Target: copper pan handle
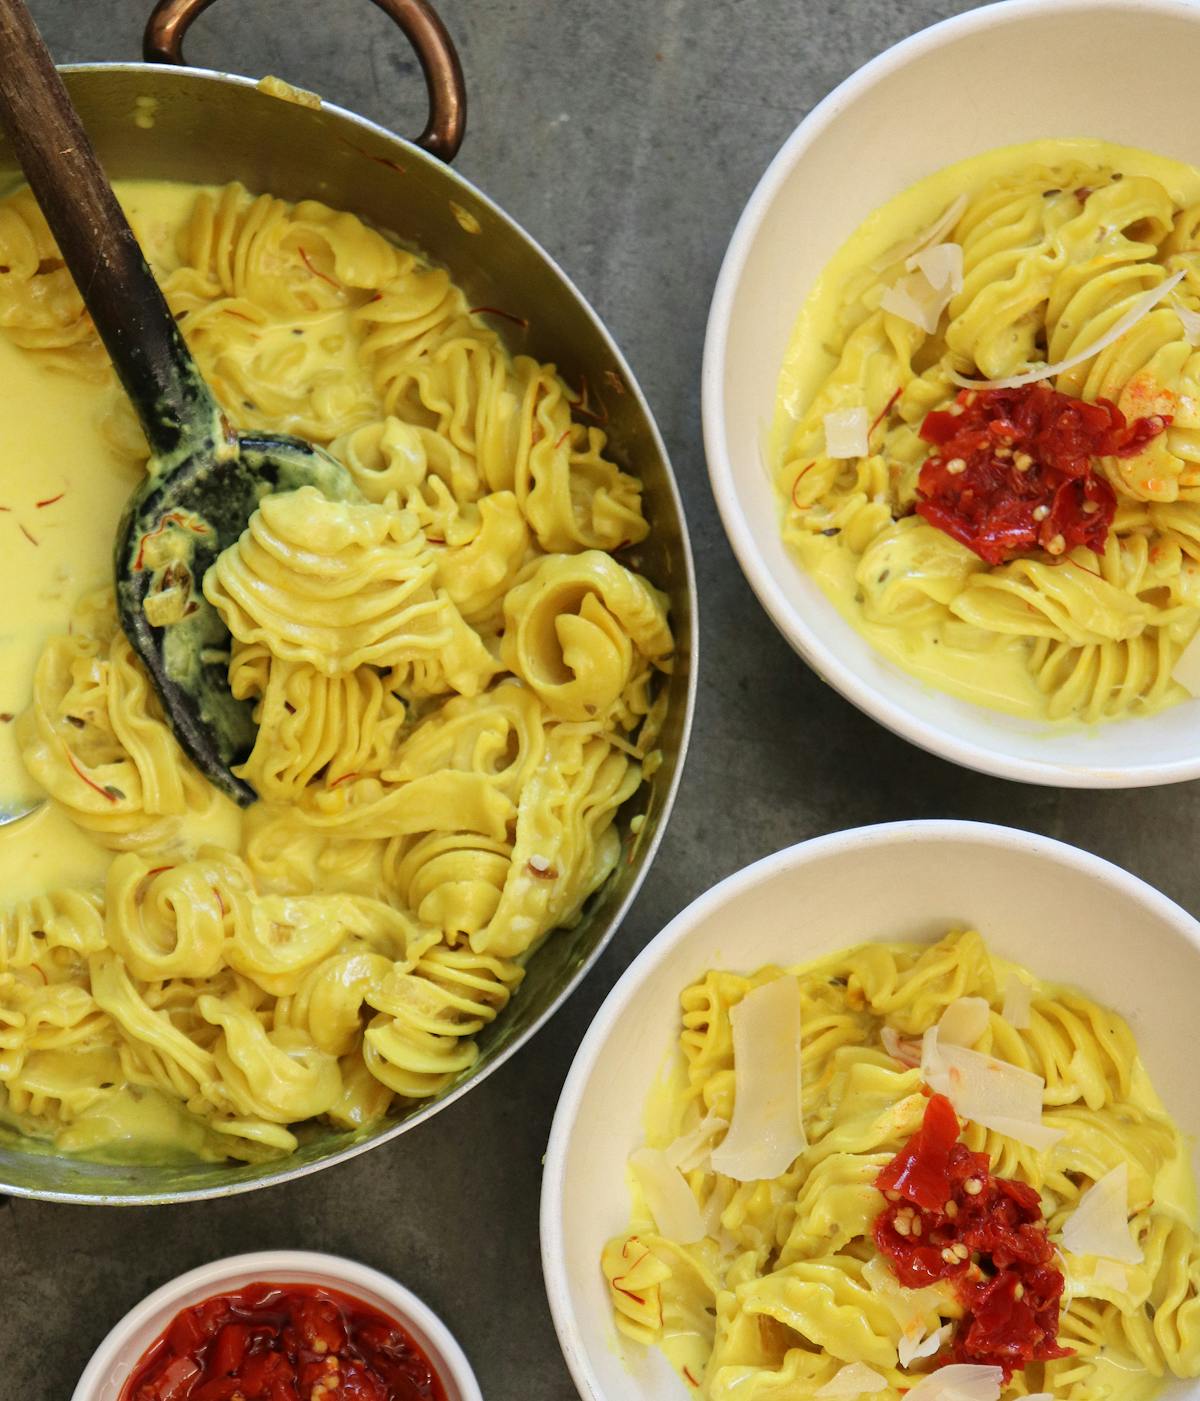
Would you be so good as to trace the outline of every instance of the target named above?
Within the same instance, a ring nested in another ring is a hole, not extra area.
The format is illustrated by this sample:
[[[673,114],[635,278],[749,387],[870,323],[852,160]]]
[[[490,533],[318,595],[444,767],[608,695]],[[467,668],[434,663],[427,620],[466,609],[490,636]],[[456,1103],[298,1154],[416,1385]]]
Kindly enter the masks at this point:
[[[429,119],[414,143],[446,162],[451,162],[458,151],[465,133],[467,100],[464,77],[457,51],[444,25],[429,0],[373,0],[404,32],[417,55],[425,77],[430,107]],[[146,61],[183,65],[183,43],[189,27],[215,0],[158,0],[143,35],[143,50]]]

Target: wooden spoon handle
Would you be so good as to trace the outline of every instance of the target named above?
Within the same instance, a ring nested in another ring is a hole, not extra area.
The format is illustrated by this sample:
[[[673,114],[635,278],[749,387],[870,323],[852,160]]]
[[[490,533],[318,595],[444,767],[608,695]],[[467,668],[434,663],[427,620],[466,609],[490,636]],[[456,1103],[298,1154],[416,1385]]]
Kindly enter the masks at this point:
[[[23,0],[0,0],[0,119],[131,402],[139,416],[155,457],[170,458],[197,429],[211,432],[216,409],[99,162],[41,36]]]

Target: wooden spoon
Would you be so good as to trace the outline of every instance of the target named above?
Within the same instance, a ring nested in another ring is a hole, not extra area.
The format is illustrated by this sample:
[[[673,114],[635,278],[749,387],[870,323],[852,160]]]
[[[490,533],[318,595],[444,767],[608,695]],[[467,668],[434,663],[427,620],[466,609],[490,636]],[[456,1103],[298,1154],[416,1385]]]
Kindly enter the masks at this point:
[[[252,748],[255,732],[250,703],[233,699],[226,678],[231,637],[202,592],[203,575],[222,550],[236,541],[263,495],[312,485],[334,500],[360,496],[348,472],[325,451],[291,436],[235,433],[195,364],[102,169],[24,0],[0,0],[0,119],[146,435],[151,451],[147,477],[131,495],[118,529],[113,560],[121,625],[152,680],[168,723],[185,751],[209,780],[243,806],[258,796],[232,769]]]

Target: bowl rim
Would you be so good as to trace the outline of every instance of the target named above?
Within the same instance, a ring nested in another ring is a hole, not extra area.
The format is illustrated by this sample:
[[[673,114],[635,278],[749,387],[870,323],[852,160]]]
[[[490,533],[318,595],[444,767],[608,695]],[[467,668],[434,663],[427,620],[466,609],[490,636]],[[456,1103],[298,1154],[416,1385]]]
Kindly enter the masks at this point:
[[[201,1288],[219,1295],[222,1282],[247,1273],[263,1275],[269,1284],[271,1272],[288,1271],[312,1276],[312,1282],[357,1296],[357,1291],[371,1292],[387,1300],[399,1324],[414,1327],[431,1344],[429,1361],[459,1388],[462,1401],[484,1401],[482,1392],[466,1353],[441,1318],[411,1290],[381,1271],[351,1259],[322,1252],[298,1250],[262,1250],[222,1258],[194,1268],[166,1282],[129,1309],[112,1327],[94,1351],[71,1396],[71,1401],[96,1401],[100,1385],[126,1365],[121,1355],[132,1334],[153,1315],[174,1305]],[[144,1355],[144,1351],[128,1361],[129,1370]]]
[[[695,562],[688,520],[676,470],[646,393],[612,332],[572,277],[537,238],[487,194],[453,166],[377,122],[323,98],[320,109],[380,139],[401,146],[407,158],[430,163],[526,243],[570,293],[581,316],[589,320],[606,346],[646,420],[652,446],[664,465],[667,494],[680,526],[679,561],[682,567],[682,592],[686,599],[687,649],[676,653],[686,667],[686,686],[680,699],[678,754],[669,784],[662,792],[660,815],[648,841],[638,849],[634,876],[626,893],[608,917],[606,930],[542,1013],[474,1072],[379,1133],[357,1140],[312,1162],[296,1163],[290,1157],[279,1160],[275,1169],[250,1178],[189,1188],[121,1193],[33,1188],[0,1180],[0,1193],[16,1197],[84,1205],[130,1207],[199,1201],[231,1196],[295,1180],[349,1160],[419,1126],[478,1086],[528,1044],[577,990],[624,923],[649,874],[667,830],[679,792],[692,732],[698,692],[700,630]],[[233,85],[261,91],[258,80],[218,69],[144,62],[114,61],[59,65],[59,71],[68,78],[115,72],[202,80],[215,86]]]
[[[969,769],[1020,782],[1079,788],[1129,788],[1174,783],[1200,777],[1200,747],[1194,757],[1164,762],[1141,762],[1127,765],[1073,764],[1019,757],[1004,750],[958,736],[922,718],[894,698],[890,688],[865,679],[815,633],[803,611],[792,604],[757,550],[755,535],[739,502],[723,403],[725,362],[736,294],[763,222],[795,165],[815,139],[838,119],[846,105],[894,71],[950,40],[1001,25],[1018,24],[1035,15],[1089,11],[1126,11],[1141,18],[1149,10],[1200,24],[1200,7],[1192,0],[995,0],[988,4],[934,23],[884,50],[847,77],[806,114],[769,163],[742,210],[722,262],[707,318],[701,378],[701,416],[709,480],[726,534],[747,581],[778,631],[818,676],[878,723],[917,746]]]
[[[1074,870],[1129,897],[1177,931],[1200,953],[1200,922],[1175,901],[1138,876],[1104,858],[1055,838],[998,824],[957,819],[911,819],[852,828],[804,840],[762,858],[730,874],[687,905],[641,951],[618,980],[597,1011],[574,1056],[556,1107],[545,1155],[539,1217],[544,1285],[560,1348],[582,1401],[608,1401],[591,1371],[582,1331],[571,1304],[562,1216],[567,1152],[585,1091],[606,1048],[610,1034],[645,979],[685,944],[697,925],[754,887],[833,855],[891,845],[980,843],[995,850],[1022,852]]]

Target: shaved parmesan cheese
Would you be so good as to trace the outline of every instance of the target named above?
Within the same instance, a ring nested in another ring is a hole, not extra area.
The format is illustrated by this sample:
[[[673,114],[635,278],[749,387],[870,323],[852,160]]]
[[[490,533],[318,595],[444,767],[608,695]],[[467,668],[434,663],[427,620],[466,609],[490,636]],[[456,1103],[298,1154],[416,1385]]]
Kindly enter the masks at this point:
[[[880,301],[881,309],[908,321],[930,334],[936,332],[941,317],[953,296],[963,288],[963,250],[958,244],[939,243],[922,250],[907,259],[908,274],[886,289]]]
[[[1172,308],[1176,313],[1181,323],[1186,338],[1192,346],[1200,346],[1200,314],[1186,307],[1175,296],[1172,300]]]
[[[663,1151],[672,1166],[683,1172],[691,1171],[704,1165],[709,1157],[713,1140],[728,1129],[728,1122],[711,1111],[696,1128],[678,1138]]]
[[[873,1394],[886,1390],[888,1385],[887,1379],[860,1361],[843,1366],[831,1380],[815,1391],[814,1397],[856,1397],[868,1394]]]
[[[879,305],[886,312],[896,315],[930,334],[935,333],[941,316],[953,295],[949,289],[934,287],[923,272],[915,271],[900,279],[885,290]]]
[[[881,1041],[887,1054],[909,1068],[916,1068],[921,1062],[921,1043],[915,1040],[904,1038],[895,1028],[885,1024],[880,1031]]]
[[[740,1253],[737,1244],[722,1222],[722,1215],[725,1208],[729,1203],[722,1192],[711,1191],[701,1211],[706,1234],[716,1242],[721,1253],[728,1256]]]
[[[923,1041],[922,1072],[925,1082],[934,1092],[947,1096],[958,1114],[1039,1150],[1050,1147],[1062,1137],[1062,1132],[1045,1127],[1041,1121],[1044,1078],[993,1057],[942,1041],[935,1026],[926,1032]]]
[[[1172,679],[1182,686],[1194,697],[1200,697],[1200,630],[1181,652],[1171,672]]]
[[[1092,1278],[1094,1285],[1123,1293],[1128,1292],[1128,1275],[1124,1266],[1108,1258],[1098,1258],[1096,1263]]]
[[[1051,1393],[1043,1391],[1043,1392],[1028,1394],[1023,1401],[1056,1401]]]
[[[909,271],[919,270],[933,288],[941,292],[949,291],[953,295],[961,291],[963,286],[963,251],[961,245],[954,243],[941,243],[922,251],[907,260],[906,267]]]
[[[711,1154],[712,1169],[738,1181],[770,1179],[780,1176],[807,1146],[801,1107],[801,1030],[799,981],[793,976],[782,976],[748,993],[730,1012],[734,1055],[735,1097],[732,1124],[723,1142]]]
[[[941,242],[957,223],[967,206],[968,201],[966,195],[959,195],[935,222],[911,239],[894,245],[872,263],[872,271],[880,272],[930,246]]]
[[[1014,1029],[1027,1029],[1031,1024],[1031,1012],[1033,991],[1029,984],[1014,971],[1009,973],[1005,989],[1005,998],[1001,1015]]]
[[[1164,299],[1186,274],[1180,270],[1138,298],[1130,309],[1105,333],[1083,350],[1061,361],[1030,370],[1021,374],[997,380],[968,379],[954,371],[949,371],[949,378],[959,386],[970,389],[995,389],[1016,388],[1043,380],[1052,378],[1093,358],[1120,338]]]
[[[923,1377],[906,1395],[905,1401],[998,1401],[1003,1375],[1000,1367],[989,1367],[972,1364],[952,1364]]]
[[[1060,1142],[1065,1135],[1065,1131],[1052,1128],[1039,1123],[1035,1124],[1025,1120],[1003,1116],[995,1116],[986,1121],[979,1119],[975,1120],[984,1126],[1033,1148],[1037,1151],[1046,1151]]]
[[[1128,1194],[1128,1166],[1122,1162],[1094,1184],[1083,1196],[1079,1205],[1063,1225],[1062,1238],[1065,1249],[1075,1255],[1094,1255],[1131,1264],[1140,1264],[1145,1256],[1133,1237],[1129,1225]]]
[[[990,1006],[984,998],[964,997],[951,1002],[946,1008],[937,1026],[938,1040],[941,1045],[950,1044],[965,1047],[974,1047],[988,1027],[990,1018]]]
[[[866,456],[868,452],[868,414],[865,406],[831,412],[824,416],[826,443],[826,456],[833,458],[849,458]]]
[[[688,1244],[703,1239],[706,1233],[699,1206],[687,1182],[661,1150],[642,1148],[631,1155],[630,1164],[636,1175],[659,1234],[679,1244]]]
[[[899,1340],[897,1349],[900,1366],[906,1369],[915,1361],[935,1355],[952,1334],[954,1325],[950,1323],[935,1329],[922,1339],[914,1340],[905,1335]]]

